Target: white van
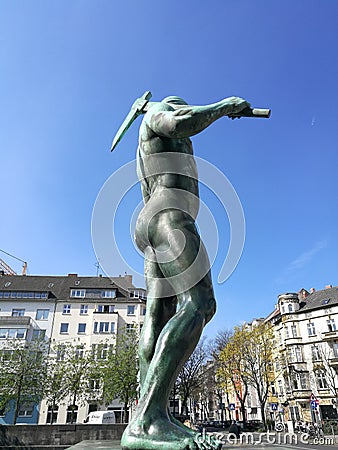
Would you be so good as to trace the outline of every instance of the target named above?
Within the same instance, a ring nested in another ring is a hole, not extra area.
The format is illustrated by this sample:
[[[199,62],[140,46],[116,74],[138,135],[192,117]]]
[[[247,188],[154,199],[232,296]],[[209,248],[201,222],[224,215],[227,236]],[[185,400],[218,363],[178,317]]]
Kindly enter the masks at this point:
[[[92,424],[114,424],[116,423],[115,414],[113,411],[94,411],[96,412],[91,412],[87,417],[85,421],[85,423]]]

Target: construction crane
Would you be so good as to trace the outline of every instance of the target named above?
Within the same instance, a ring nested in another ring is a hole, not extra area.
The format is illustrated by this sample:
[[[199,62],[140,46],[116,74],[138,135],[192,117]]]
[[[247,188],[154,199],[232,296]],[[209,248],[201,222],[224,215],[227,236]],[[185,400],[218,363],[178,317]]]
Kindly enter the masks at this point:
[[[0,258],[0,270],[4,272],[7,275],[17,275],[17,273],[4,261]],[[27,262],[5,251],[0,249],[0,253],[1,252],[23,263],[22,271],[21,275],[26,275],[27,271]]]

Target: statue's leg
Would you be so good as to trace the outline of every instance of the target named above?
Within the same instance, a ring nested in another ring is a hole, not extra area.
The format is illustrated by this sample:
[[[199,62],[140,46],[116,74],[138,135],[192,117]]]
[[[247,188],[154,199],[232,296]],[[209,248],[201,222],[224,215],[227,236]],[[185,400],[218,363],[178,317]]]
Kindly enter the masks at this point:
[[[215,311],[215,302],[209,272],[207,275],[188,291],[182,293],[182,286],[176,285],[178,295],[179,309],[176,313],[166,324],[158,337],[153,355],[143,382],[142,394],[133,418],[122,437],[122,446],[126,448],[154,450],[165,448],[174,450],[193,449],[197,447],[192,436],[181,428],[170,422],[167,412],[167,404],[170,392],[179,372],[197,344],[205,324],[211,318]],[[180,229],[186,238],[186,244],[178,259],[173,252],[172,263],[159,264],[162,274],[166,277],[170,277],[185,271],[197,255],[201,244],[199,237],[193,226],[185,227],[184,222],[178,221],[175,225],[175,229]],[[155,241],[163,245],[168,238],[168,230],[158,230]],[[208,261],[206,255],[204,263],[208,271]],[[163,238],[159,235],[163,232]],[[171,211],[171,221],[173,215]]]
[[[139,353],[140,375],[140,381],[141,393],[148,369],[154,353],[157,340],[163,328],[169,320],[176,312],[177,300],[175,296],[169,297],[163,297],[164,293],[166,296],[168,292],[164,292],[163,285],[164,280],[163,275],[156,261],[154,252],[149,246],[145,250],[145,256],[144,271],[146,280],[147,296],[146,315],[140,336]]]

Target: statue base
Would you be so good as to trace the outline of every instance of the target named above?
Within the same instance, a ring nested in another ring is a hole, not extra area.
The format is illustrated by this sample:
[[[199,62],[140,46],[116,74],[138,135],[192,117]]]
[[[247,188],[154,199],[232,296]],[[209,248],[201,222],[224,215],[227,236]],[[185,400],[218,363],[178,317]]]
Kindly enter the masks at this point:
[[[85,440],[80,442],[75,445],[68,448],[67,450],[118,450],[122,450],[122,448],[119,440]]]

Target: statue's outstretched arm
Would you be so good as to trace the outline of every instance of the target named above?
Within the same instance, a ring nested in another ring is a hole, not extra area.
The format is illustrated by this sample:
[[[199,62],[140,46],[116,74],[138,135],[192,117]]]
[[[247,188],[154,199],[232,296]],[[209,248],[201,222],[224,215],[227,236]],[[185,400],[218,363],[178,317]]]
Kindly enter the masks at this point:
[[[147,124],[155,134],[171,138],[186,138],[197,134],[206,128],[216,120],[226,115],[239,112],[246,108],[250,107],[250,104],[243,99],[238,97],[230,97],[213,104],[204,106],[187,106],[174,110],[158,109],[156,106],[150,109],[145,118]]]

